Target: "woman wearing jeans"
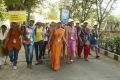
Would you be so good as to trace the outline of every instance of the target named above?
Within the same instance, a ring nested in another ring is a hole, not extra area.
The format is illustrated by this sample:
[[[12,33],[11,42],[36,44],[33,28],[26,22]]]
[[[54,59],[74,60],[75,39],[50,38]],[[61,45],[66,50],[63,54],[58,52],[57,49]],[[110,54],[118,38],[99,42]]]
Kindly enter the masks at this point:
[[[34,21],[30,21],[30,26],[28,27],[23,26],[22,29],[22,35],[23,41],[22,39],[25,50],[25,53],[27,65],[27,68],[30,68],[31,70],[32,66],[33,53],[34,45],[34,30],[33,25]]]
[[[43,56],[42,54],[43,58],[45,58],[45,54],[46,46],[48,42],[48,34],[49,36],[48,31],[48,26],[47,28],[48,24],[46,23],[47,24],[43,26],[43,36],[44,40],[43,51]]]
[[[18,25],[16,24],[18,23],[12,23],[12,25],[8,33],[5,44],[7,49],[8,49],[8,53],[10,58],[11,64],[14,70],[18,69],[17,68],[17,67],[18,53],[21,47],[21,43],[20,30]]]
[[[34,25],[36,25],[35,32],[35,44],[34,42],[35,46],[36,59],[37,63],[36,61],[36,65],[41,64],[42,64],[43,61],[42,61],[43,47],[43,30],[42,23],[38,22]]]

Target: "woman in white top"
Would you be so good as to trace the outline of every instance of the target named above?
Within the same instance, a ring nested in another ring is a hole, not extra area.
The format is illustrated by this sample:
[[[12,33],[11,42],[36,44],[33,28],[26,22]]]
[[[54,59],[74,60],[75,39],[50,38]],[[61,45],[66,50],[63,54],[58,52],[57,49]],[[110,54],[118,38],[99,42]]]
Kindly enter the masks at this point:
[[[43,47],[43,56],[42,54],[43,58],[45,58],[45,54],[46,46],[48,42],[48,35],[49,37],[48,28],[48,24],[47,22],[44,26],[43,24],[43,38],[44,42]]]
[[[4,46],[5,41],[7,34],[7,27],[4,25],[1,26],[0,37],[0,69],[2,67],[3,59],[5,58],[3,58],[7,53]]]

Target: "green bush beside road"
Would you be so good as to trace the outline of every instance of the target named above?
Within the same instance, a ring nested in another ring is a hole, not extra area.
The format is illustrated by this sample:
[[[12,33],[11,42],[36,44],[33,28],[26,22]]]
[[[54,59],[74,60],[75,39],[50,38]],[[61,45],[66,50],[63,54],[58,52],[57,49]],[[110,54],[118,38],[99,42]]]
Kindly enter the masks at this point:
[[[114,53],[120,55],[120,36],[114,36],[116,37],[112,36],[114,37],[101,37],[100,40],[100,47],[104,49]]]

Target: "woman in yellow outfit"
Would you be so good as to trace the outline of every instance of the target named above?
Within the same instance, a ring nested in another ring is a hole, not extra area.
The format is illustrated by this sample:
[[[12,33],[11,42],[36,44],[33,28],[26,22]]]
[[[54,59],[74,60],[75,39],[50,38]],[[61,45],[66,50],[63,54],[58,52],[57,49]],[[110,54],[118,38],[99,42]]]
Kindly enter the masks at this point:
[[[35,50],[36,56],[36,62],[37,60],[36,65],[43,63],[42,62],[42,54],[43,50],[42,52],[43,48],[43,30],[42,23],[38,22],[34,25],[36,25],[35,32],[35,44],[34,42],[35,46]]]

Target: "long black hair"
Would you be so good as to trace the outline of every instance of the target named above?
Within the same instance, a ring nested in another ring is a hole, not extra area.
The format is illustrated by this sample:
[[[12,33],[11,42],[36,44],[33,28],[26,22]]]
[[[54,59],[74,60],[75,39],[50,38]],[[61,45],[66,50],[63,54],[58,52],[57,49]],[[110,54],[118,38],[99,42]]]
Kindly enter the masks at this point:
[[[2,25],[1,28],[1,29],[6,28],[8,27],[6,25]]]

